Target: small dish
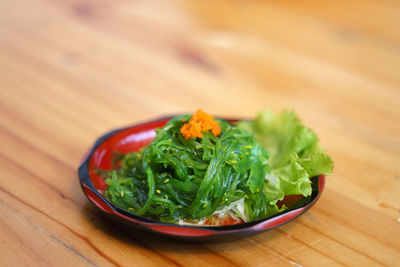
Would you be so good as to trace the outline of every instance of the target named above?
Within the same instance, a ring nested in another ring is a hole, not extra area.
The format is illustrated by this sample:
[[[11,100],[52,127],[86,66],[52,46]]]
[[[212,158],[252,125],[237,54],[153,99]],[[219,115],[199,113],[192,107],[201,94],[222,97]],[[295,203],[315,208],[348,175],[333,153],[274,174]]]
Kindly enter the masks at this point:
[[[312,195],[293,204],[286,210],[273,216],[247,223],[224,226],[191,226],[165,223],[148,219],[128,212],[118,207],[106,199],[103,195],[103,193],[107,186],[103,178],[96,173],[96,168],[105,169],[111,169],[112,164],[111,155],[115,152],[126,153],[139,150],[140,148],[149,144],[155,136],[155,129],[164,126],[173,116],[162,118],[136,125],[111,131],[100,137],[85,156],[79,168],[78,172],[82,189],[84,193],[88,198],[104,215],[134,228],[148,231],[166,236],[185,240],[198,241],[225,240],[237,238],[258,233],[275,228],[288,222],[296,218],[308,210],[317,201],[323,190],[325,182],[325,176],[312,177]],[[238,121],[238,119],[227,119],[232,122]]]

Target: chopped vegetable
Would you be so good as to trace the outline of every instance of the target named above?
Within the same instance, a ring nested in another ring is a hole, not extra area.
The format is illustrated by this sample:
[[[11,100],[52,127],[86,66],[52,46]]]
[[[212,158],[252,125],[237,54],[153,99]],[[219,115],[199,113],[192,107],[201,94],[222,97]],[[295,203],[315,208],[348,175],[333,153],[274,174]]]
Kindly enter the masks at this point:
[[[314,132],[309,128],[304,126],[294,111],[285,110],[278,114],[275,114],[271,111],[264,111],[259,113],[256,117],[254,121],[242,121],[239,125],[240,128],[254,134],[255,138],[270,154],[270,165],[271,171],[265,178],[264,191],[270,201],[270,204],[275,203],[287,195],[300,195],[307,196],[311,195],[311,182],[309,178],[319,175],[327,175],[331,174],[333,167],[333,161],[318,144],[318,138]]]
[[[261,112],[254,121],[243,121],[235,125],[223,120],[216,120],[210,115],[199,109],[193,116],[179,116],[172,119],[161,129],[156,130],[157,134],[151,144],[139,152],[133,152],[123,156],[118,169],[108,172],[106,196],[110,201],[125,210],[151,219],[175,223],[199,223],[207,225],[218,225],[233,224],[252,221],[273,215],[287,208],[281,202],[285,196],[293,195],[309,196],[312,192],[310,178],[320,174],[329,174],[333,166],[332,160],[317,144],[318,140],[313,131],[302,125],[294,112],[286,111],[276,115],[270,112]]]

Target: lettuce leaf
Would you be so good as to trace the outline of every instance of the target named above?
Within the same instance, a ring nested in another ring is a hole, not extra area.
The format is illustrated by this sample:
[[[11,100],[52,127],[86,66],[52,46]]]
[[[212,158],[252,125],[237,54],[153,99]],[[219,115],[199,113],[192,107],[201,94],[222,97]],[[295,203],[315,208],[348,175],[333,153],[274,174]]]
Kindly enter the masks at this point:
[[[319,175],[327,175],[331,174],[333,167],[333,161],[318,144],[318,136],[309,128],[304,126],[294,111],[285,110],[277,114],[267,110],[259,113],[253,121],[243,121],[239,123],[239,127],[254,134],[255,138],[265,149],[269,154],[270,172],[266,174],[263,190],[268,202],[272,205],[281,200],[287,195],[297,195],[310,196],[312,191],[310,178]]]

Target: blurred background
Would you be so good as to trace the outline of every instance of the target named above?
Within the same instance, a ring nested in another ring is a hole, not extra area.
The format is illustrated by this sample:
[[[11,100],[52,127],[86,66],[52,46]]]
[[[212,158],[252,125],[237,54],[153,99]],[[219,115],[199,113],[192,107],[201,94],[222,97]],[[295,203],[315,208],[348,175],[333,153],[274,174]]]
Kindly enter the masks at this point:
[[[217,116],[249,118],[262,109],[295,109],[304,122],[318,133],[322,145],[335,160],[335,174],[329,178],[326,199],[344,198],[353,200],[357,203],[394,221],[399,220],[400,198],[399,164],[400,160],[400,30],[399,2],[388,0],[319,1],[315,0],[288,1],[236,0],[199,1],[145,0],[35,0],[1,0],[0,5],[0,147],[3,168],[2,187],[18,195],[24,195],[31,182],[30,175],[35,175],[78,203],[87,203],[77,183],[76,170],[82,157],[97,137],[111,129],[133,124],[171,114],[190,113],[199,108]],[[47,203],[46,209],[58,213],[63,199],[56,199],[53,204]],[[5,177],[12,177],[20,189],[10,188]],[[37,201],[42,189],[36,189],[28,202]]]
[[[396,1],[338,1],[327,3],[319,1],[182,1],[160,0],[116,1],[98,0],[53,1],[43,0],[35,1],[0,1],[0,59],[2,124],[18,133],[27,132],[37,137],[36,146],[62,146],[61,155],[67,163],[77,166],[80,157],[96,137],[110,129],[170,114],[193,112],[199,108],[218,116],[235,116],[251,118],[257,111],[267,108],[278,110],[286,108],[295,109],[306,124],[312,126],[321,137],[321,142],[335,157],[338,166],[352,157],[360,162],[374,154],[378,165],[383,166],[393,163],[394,158],[383,159],[378,153],[398,154],[399,136],[400,33],[395,26],[400,24]],[[343,170],[337,168],[335,174],[363,175],[363,165],[353,165]],[[342,190],[350,190],[353,179],[345,179]],[[358,147],[361,138],[364,147]]]

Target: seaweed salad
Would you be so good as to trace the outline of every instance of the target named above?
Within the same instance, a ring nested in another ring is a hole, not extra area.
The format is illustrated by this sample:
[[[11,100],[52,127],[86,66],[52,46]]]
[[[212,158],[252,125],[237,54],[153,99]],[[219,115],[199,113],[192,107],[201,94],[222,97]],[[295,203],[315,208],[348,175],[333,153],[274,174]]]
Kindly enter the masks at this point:
[[[151,219],[172,223],[206,225],[222,225],[248,222],[268,217],[288,208],[284,205],[278,204],[287,196],[297,195],[306,197],[311,195],[312,187],[310,178],[322,174],[327,175],[331,173],[333,166],[332,160],[318,144],[318,138],[312,130],[304,126],[293,111],[283,111],[278,114],[268,111],[260,112],[253,121],[241,121],[234,123],[217,119],[199,109],[195,114],[174,117],[163,127],[156,130],[156,136],[151,143],[140,151],[132,152],[119,157],[119,168],[106,172],[106,182],[108,186],[105,192],[105,197],[124,210]]]

